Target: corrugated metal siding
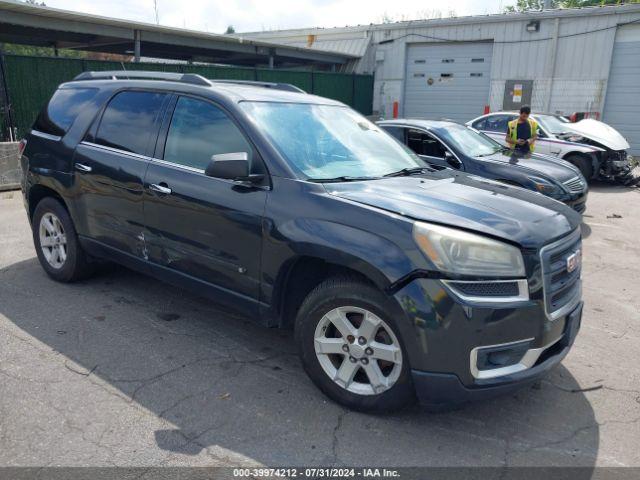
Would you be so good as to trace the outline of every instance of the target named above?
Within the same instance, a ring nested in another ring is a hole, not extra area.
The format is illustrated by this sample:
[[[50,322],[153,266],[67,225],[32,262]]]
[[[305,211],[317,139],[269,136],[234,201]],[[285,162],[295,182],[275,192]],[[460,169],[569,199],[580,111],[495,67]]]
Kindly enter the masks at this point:
[[[610,76],[603,115],[603,120],[618,130],[630,142],[632,155],[640,155],[640,124],[638,120],[638,112],[640,112],[640,26],[627,26],[618,32],[618,37],[614,47]]]
[[[350,34],[352,39],[366,32],[372,37],[367,52],[356,67],[356,71],[375,71],[374,110],[389,118],[393,101],[408,102],[410,98],[403,98],[406,64],[406,51],[409,44],[438,42],[434,37],[459,41],[494,40],[490,93],[487,100],[492,110],[502,109],[505,80],[534,79],[532,106],[535,110],[549,110],[570,113],[587,109],[602,111],[603,92],[606,87],[611,61],[616,25],[640,18],[637,6],[621,6],[559,11],[537,12],[521,15],[502,15],[407,22],[395,24],[326,29],[309,29],[285,32],[271,32],[267,38],[279,40],[288,36],[316,35],[316,43],[341,39]],[[552,57],[556,19],[559,18],[559,37],[555,62]],[[540,21],[540,31],[531,33],[526,30],[527,23],[534,19]],[[376,60],[376,51],[384,53],[384,60]]]
[[[6,55],[5,60],[7,82],[15,126],[20,137],[30,128],[39,111],[60,84],[70,80],[83,71],[121,70],[121,69],[194,73],[212,79],[254,80],[295,84],[307,92],[338,100],[356,109],[365,115],[370,115],[373,102],[373,77],[369,75],[362,75],[304,71],[259,69],[253,68],[154,63],[128,63],[58,58],[29,57]]]
[[[461,122],[465,122],[483,113],[489,93],[492,50],[492,43],[469,42],[471,43],[415,44],[408,46],[405,98],[403,113],[405,117],[415,118],[438,119],[446,118]]]

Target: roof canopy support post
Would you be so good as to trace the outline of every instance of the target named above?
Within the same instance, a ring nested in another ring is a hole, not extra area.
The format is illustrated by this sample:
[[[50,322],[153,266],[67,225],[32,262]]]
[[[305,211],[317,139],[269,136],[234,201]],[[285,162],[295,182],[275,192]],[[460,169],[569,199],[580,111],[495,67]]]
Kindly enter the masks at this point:
[[[135,31],[134,29],[134,60],[136,63],[140,62],[141,50],[141,48],[140,31],[136,29]]]
[[[0,113],[3,113],[0,116],[4,121],[4,125],[0,124],[0,140],[4,140],[15,141],[14,135],[13,116],[11,106],[8,87],[5,75],[5,69],[4,54],[1,43],[0,46]]]

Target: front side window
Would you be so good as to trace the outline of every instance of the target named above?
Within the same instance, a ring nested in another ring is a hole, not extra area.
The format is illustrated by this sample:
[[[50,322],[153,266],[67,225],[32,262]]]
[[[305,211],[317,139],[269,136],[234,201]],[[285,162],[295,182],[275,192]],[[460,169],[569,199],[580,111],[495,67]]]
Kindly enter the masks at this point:
[[[266,102],[240,102],[241,106],[268,138],[294,171],[304,178],[314,180],[331,179],[341,177],[364,177],[375,178],[407,168],[425,167],[425,163],[375,125],[348,107],[329,105]]]
[[[117,94],[109,103],[105,110],[96,134],[95,142],[99,144],[125,151],[142,155],[146,155],[151,134],[155,131],[156,120],[161,110],[165,93],[134,91],[126,91]]]
[[[98,89],[90,88],[63,88],[56,91],[46,106],[38,116],[34,125],[34,129],[47,134],[58,136],[63,136],[69,129],[79,114],[93,99],[99,90]]]
[[[469,156],[475,157],[479,157],[492,155],[502,150],[502,146],[487,136],[462,125],[452,125],[445,128],[439,128],[436,133],[442,138],[445,143]]]
[[[568,121],[562,117],[551,115],[537,115],[536,119],[544,129],[550,132],[555,135],[565,134],[570,130],[567,126]]]
[[[181,165],[204,170],[211,161],[213,155],[228,153],[247,152],[251,158],[252,148],[241,132],[224,111],[210,103],[188,97],[180,97],[174,111],[164,150],[164,160]]]
[[[408,135],[408,147],[417,154],[437,158],[444,158],[446,150],[442,143],[427,133],[416,130],[409,130]]]

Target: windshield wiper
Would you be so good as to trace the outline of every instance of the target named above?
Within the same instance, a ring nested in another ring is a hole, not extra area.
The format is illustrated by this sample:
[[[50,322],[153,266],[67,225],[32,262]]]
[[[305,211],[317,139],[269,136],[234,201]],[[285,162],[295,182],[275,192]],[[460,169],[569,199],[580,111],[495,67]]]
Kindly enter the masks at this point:
[[[434,172],[435,170],[429,167],[415,167],[405,168],[401,170],[384,175],[384,177],[391,177],[406,176],[423,173],[428,172]]]
[[[316,183],[330,183],[351,182],[360,181],[375,180],[380,177],[355,176],[338,176],[340,177],[326,178],[318,178],[320,179],[312,178],[308,179],[308,181]]]

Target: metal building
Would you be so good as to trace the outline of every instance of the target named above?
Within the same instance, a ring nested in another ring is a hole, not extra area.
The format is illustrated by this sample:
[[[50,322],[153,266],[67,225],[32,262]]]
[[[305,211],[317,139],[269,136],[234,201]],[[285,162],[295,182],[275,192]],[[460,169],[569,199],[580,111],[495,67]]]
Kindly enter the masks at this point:
[[[507,14],[413,21],[352,27],[307,29],[249,33],[244,36],[296,46],[358,55],[360,59],[346,63],[342,69],[375,74],[374,112],[385,118],[392,117],[395,103],[400,116],[453,119],[467,121],[483,113],[486,108],[492,111],[514,107],[529,102],[534,110],[570,114],[576,112],[595,112],[626,136],[635,154],[640,154],[640,122],[635,118],[640,109],[640,4],[575,9],[563,9]]]

